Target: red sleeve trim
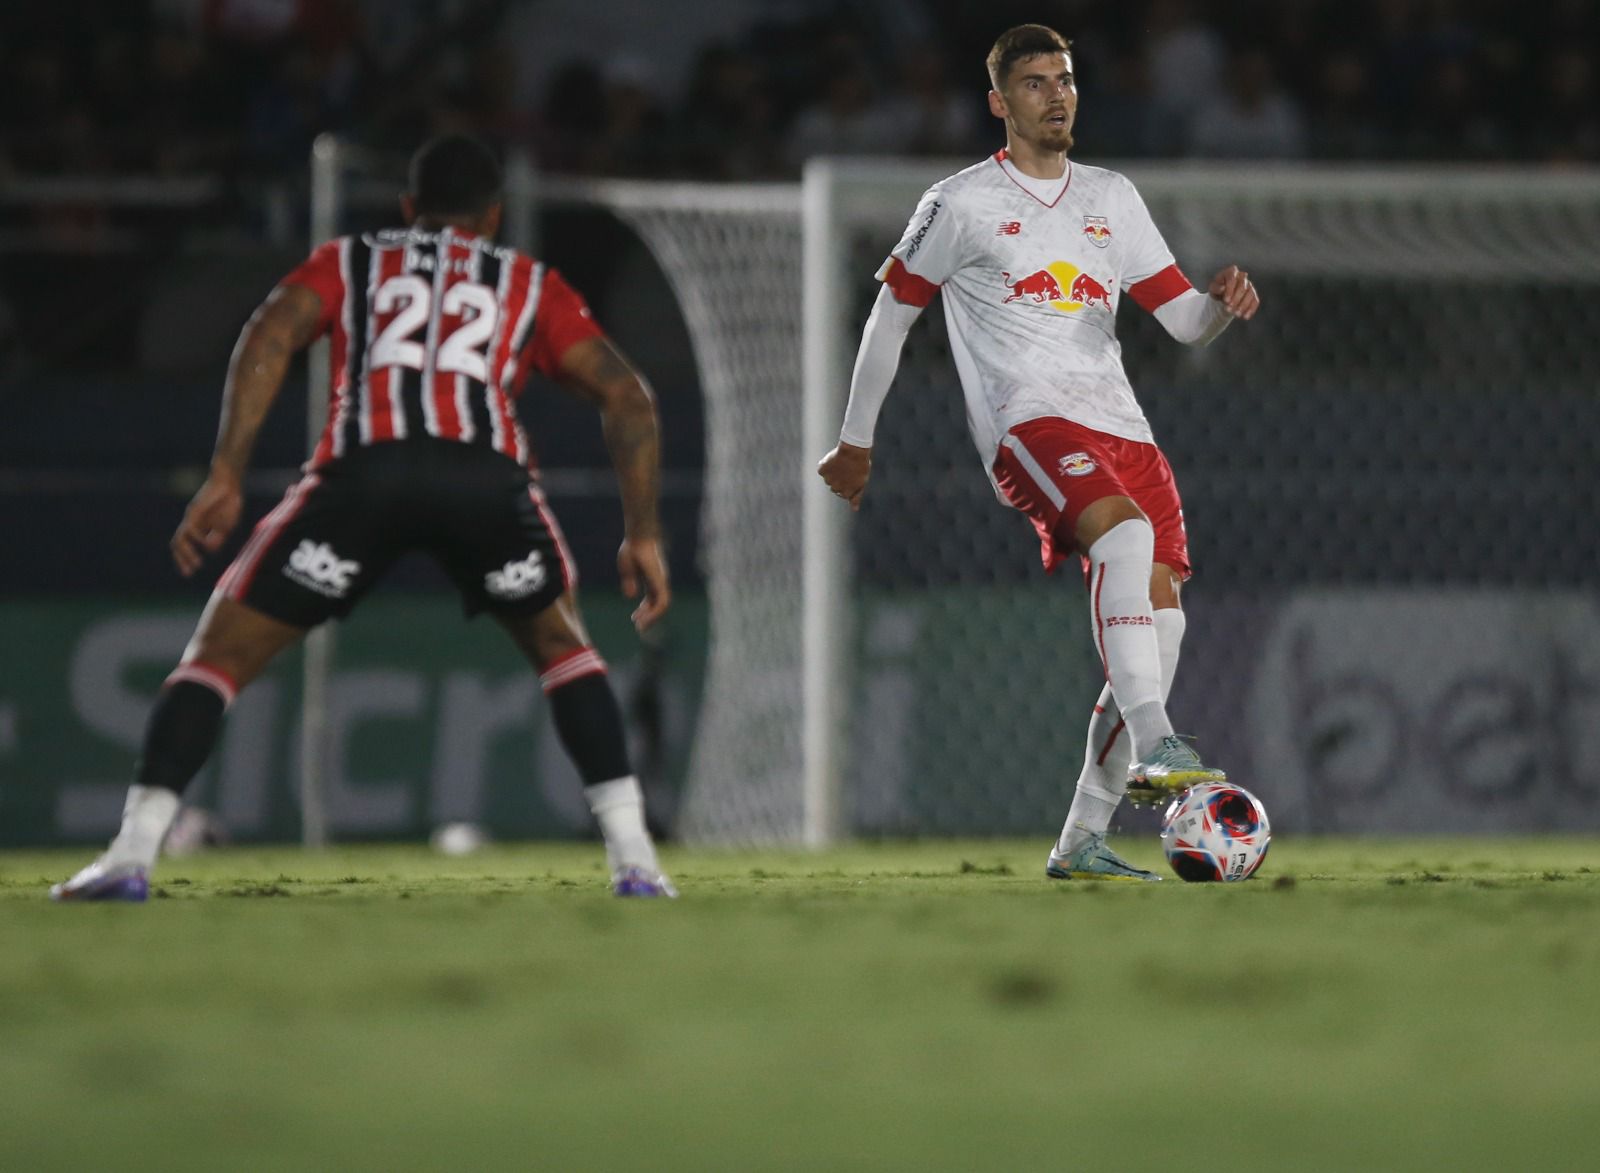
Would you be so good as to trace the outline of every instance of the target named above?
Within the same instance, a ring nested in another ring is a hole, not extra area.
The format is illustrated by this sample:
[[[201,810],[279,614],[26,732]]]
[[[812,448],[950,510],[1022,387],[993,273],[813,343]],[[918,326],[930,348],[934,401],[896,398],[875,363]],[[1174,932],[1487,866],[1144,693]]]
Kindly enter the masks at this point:
[[[1143,309],[1151,313],[1193,287],[1189,280],[1174,263],[1146,279],[1129,286],[1128,292]]]
[[[907,270],[898,258],[891,258],[885,269],[882,279],[897,300],[903,304],[926,308],[941,287]]]

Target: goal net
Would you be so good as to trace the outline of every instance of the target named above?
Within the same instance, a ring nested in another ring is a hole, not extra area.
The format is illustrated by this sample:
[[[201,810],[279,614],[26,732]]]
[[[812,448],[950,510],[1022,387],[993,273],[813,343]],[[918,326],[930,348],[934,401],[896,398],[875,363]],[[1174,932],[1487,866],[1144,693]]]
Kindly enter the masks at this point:
[[[1263,796],[1279,826],[1309,829],[1476,830],[1600,824],[1600,784],[1576,740],[1600,712],[1600,625],[1593,612],[1593,437],[1599,435],[1600,181],[1592,174],[1421,170],[1158,166],[1127,166],[1183,268],[1200,284],[1224,262],[1243,264],[1264,292],[1263,315],[1201,351],[1178,346],[1131,304],[1119,317],[1125,364],[1183,489],[1197,575],[1185,599],[1191,622],[1171,707],[1180,730],[1200,733],[1202,750]],[[970,445],[941,313],[933,309],[914,328],[879,429],[872,486],[858,516],[828,496],[811,470],[836,436],[856,341],[877,288],[873,276],[926,187],[961,164],[813,161],[802,189],[580,184],[564,194],[609,205],[655,252],[684,305],[707,395],[708,462],[702,559],[712,602],[711,662],[679,830],[704,842],[820,843],[839,835],[1052,833],[1066,811],[1100,677],[1076,574],[1043,575],[1030,526],[996,502]]]

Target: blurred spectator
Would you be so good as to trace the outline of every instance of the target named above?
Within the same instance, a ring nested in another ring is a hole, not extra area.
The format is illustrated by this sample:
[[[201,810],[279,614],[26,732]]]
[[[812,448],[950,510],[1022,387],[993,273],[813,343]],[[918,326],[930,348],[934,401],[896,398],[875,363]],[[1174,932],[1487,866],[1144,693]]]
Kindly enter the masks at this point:
[[[982,93],[976,86],[960,92],[949,85],[945,58],[937,46],[923,41],[911,47],[904,55],[895,92],[883,105],[882,116],[894,137],[896,153],[935,156],[956,156],[983,150],[978,141],[980,122],[990,121]]]
[[[603,115],[599,132],[584,148],[579,169],[593,174],[630,174],[649,177],[667,174],[673,148],[668,117],[657,95],[655,80],[645,60],[624,54],[610,59],[601,71]]]
[[[543,115],[535,131],[534,144],[541,166],[554,171],[581,171],[586,163],[589,145],[599,138],[606,125],[605,84],[598,65],[589,60],[575,59],[559,67],[553,75],[542,105]]]
[[[1310,153],[1319,158],[1342,159],[1375,159],[1384,153],[1382,129],[1377,119],[1370,74],[1364,59],[1352,48],[1335,49],[1321,64],[1314,89],[1313,113],[1308,131]]]
[[[778,137],[775,108],[769,81],[751,52],[740,52],[719,41],[704,49],[695,66],[681,122],[684,162],[691,176],[708,179],[739,180],[771,178],[783,173],[784,165]]]
[[[1189,137],[1190,123],[1195,111],[1210,101],[1218,92],[1226,51],[1223,39],[1215,28],[1199,21],[1189,0],[1153,0],[1149,8],[1146,56],[1154,106],[1152,151],[1157,154],[1178,153]]]
[[[1542,80],[1542,101],[1529,140],[1538,158],[1549,162],[1572,163],[1600,163],[1600,94],[1596,88],[1592,49],[1577,45],[1554,47],[1540,63],[1537,74]]]
[[[1464,55],[1452,55],[1435,60],[1422,77],[1414,112],[1401,143],[1402,154],[1415,159],[1477,158],[1491,159],[1503,156],[1505,143],[1494,113],[1488,106],[1481,70]]]
[[[438,129],[468,129],[502,145],[532,144],[547,170],[740,179],[792,176],[811,153],[970,155],[988,150],[995,135],[983,106],[982,41],[1015,20],[1044,19],[1076,39],[1084,101],[1078,133],[1081,154],[1103,158],[1190,153],[1204,156],[1595,161],[1600,153],[1592,45],[1600,30],[1596,0],[1552,0],[1513,8],[1476,0],[1302,0],[1289,4],[1130,0],[1118,5],[1056,0],[1030,7],[1017,0],[875,0],[846,7],[831,0],[710,0],[667,18],[644,0],[616,7],[561,0],[78,0],[70,5],[0,4],[0,167],[22,175],[207,175],[248,184],[303,182],[305,153],[316,134],[331,130],[381,150],[403,150]],[[69,239],[99,230],[81,209],[39,212]],[[1227,44],[1251,46],[1229,63]]]
[[[818,155],[896,154],[899,144],[893,112],[878,98],[860,45],[851,33],[842,31],[833,36],[825,49],[819,99],[801,110],[791,125],[786,145],[787,157],[795,169],[807,158]]]
[[[1306,137],[1304,122],[1295,102],[1276,84],[1271,61],[1261,50],[1251,49],[1236,54],[1227,67],[1222,92],[1200,106],[1189,129],[1188,153],[1201,157],[1256,159],[1294,159],[1305,155]]]
[[[1073,131],[1080,156],[1106,159],[1136,158],[1151,154],[1158,136],[1156,124],[1159,114],[1151,90],[1146,59],[1137,52],[1113,50],[1114,56],[1101,60],[1087,75],[1080,64],[1080,107]]]

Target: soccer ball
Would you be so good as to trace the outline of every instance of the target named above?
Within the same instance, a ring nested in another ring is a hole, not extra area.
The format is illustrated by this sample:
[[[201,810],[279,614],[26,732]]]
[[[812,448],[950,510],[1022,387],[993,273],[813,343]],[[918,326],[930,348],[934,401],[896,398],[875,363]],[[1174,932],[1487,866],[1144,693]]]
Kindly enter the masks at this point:
[[[1232,882],[1250,878],[1265,858],[1270,842],[1270,824],[1262,804],[1245,789],[1229,783],[1205,783],[1185,790],[1175,797],[1163,815],[1160,835],[1167,860],[1180,879],[1193,882],[1216,881]]]

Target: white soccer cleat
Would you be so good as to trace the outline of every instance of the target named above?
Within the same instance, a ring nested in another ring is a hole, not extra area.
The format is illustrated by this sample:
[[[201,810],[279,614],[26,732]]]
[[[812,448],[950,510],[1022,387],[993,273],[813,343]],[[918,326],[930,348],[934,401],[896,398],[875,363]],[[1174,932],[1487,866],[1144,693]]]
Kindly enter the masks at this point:
[[[94,901],[143,902],[149,898],[148,870],[139,865],[131,863],[108,865],[103,856],[79,871],[69,879],[52,887],[50,891],[50,899],[60,902],[90,902]]]

